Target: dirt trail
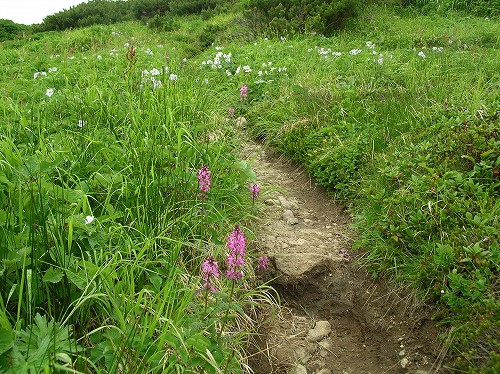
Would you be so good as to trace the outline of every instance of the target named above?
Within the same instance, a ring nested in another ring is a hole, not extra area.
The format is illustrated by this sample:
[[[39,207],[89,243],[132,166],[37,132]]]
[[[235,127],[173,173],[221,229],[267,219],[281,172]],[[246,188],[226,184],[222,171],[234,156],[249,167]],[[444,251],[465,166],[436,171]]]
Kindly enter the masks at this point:
[[[356,264],[350,249],[355,235],[349,227],[351,219],[340,207],[332,203],[330,197],[312,182],[302,169],[260,145],[248,141],[242,152],[250,162],[264,193],[261,198],[265,201],[264,217],[257,235],[256,244],[261,252],[267,253],[272,260],[268,276],[275,279],[272,284],[282,296],[283,306],[278,315],[269,318],[262,330],[263,338],[262,347],[268,352],[252,362],[252,368],[256,374],[275,373],[311,374],[404,373],[419,374],[445,372],[439,369],[444,351],[437,338],[438,331],[429,320],[423,308],[416,304],[409,292],[392,290],[379,280],[373,280],[362,267]]]

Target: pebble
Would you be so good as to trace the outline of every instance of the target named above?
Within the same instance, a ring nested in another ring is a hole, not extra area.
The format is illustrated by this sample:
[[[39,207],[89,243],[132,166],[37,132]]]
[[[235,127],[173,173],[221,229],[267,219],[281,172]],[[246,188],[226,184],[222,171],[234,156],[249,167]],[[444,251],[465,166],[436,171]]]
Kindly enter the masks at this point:
[[[309,330],[306,339],[311,342],[318,342],[330,334],[331,330],[331,324],[327,321],[317,321],[314,328]]]
[[[403,369],[407,368],[408,364],[409,364],[409,360],[405,357],[401,359],[400,364]]]
[[[331,370],[329,369],[323,369],[319,370],[316,374],[332,374]]]
[[[405,350],[401,350],[399,353],[399,356],[402,357],[406,355],[406,354]]]
[[[291,210],[284,210],[283,215],[283,220],[287,223],[291,225],[295,225],[296,224],[299,222],[297,218],[296,218]]]

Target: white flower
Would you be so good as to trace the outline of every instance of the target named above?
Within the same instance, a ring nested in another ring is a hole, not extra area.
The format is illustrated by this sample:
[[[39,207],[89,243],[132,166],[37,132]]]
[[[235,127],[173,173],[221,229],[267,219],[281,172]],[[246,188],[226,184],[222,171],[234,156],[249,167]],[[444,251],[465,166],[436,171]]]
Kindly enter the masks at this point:
[[[151,50],[152,49],[147,48],[149,49],[145,50],[145,54],[146,53],[151,56],[155,55],[154,54]]]
[[[337,57],[341,56],[342,54],[342,52],[332,52],[332,56]]]
[[[232,75],[230,71],[228,70],[226,70],[226,74],[227,76],[231,76]]]
[[[238,66],[235,72],[235,74],[239,74],[239,73],[241,69],[241,68],[242,67]]]
[[[170,74],[169,79],[172,81],[176,81],[178,78],[179,77],[175,74]]]
[[[262,76],[263,74],[263,72],[262,71],[258,71],[258,76]]]
[[[125,44],[124,42],[124,47],[128,48],[130,45],[127,41]]]
[[[79,120],[77,126],[81,128],[85,125],[85,121],[83,120]]]
[[[169,73],[170,70],[168,66],[167,66],[164,68],[165,72],[165,73]]]
[[[375,44],[373,42],[369,41],[367,41],[366,44],[367,47],[371,49],[374,49],[375,48]]]
[[[160,71],[158,69],[154,68],[150,71],[151,76],[152,75],[155,76],[160,74]]]
[[[418,54],[418,56],[425,59],[426,57],[426,56],[423,51],[420,51]]]
[[[41,71],[43,72],[35,72],[34,75],[34,79],[36,79],[40,76],[46,76],[47,74],[48,73]]]
[[[85,224],[87,224],[87,225],[93,222],[95,218],[94,216],[89,215],[85,217]]]
[[[352,55],[356,55],[361,53],[363,51],[359,49],[354,49],[348,52],[350,53],[348,54]]]
[[[153,84],[153,88],[156,89],[162,87],[162,82],[159,80],[157,80],[153,77],[151,77],[151,80]]]
[[[98,55],[97,58],[98,60],[102,60],[102,56],[100,55]]]
[[[379,65],[382,65],[383,63],[383,57],[379,57],[377,61]]]
[[[46,91],[46,96],[51,97],[54,93],[54,89],[52,88],[48,88]]]
[[[247,65],[245,66],[243,66],[242,69],[247,73],[251,72],[252,71],[250,67]]]
[[[49,73],[56,72],[58,70],[57,67],[51,67],[53,68],[49,68],[48,71]]]
[[[75,56],[69,56],[68,59],[71,60],[75,59]]]

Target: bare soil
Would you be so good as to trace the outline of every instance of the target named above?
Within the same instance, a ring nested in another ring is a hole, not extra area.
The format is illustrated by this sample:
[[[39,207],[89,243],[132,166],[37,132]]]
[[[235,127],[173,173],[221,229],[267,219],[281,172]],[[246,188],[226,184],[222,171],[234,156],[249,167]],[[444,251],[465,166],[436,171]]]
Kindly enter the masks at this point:
[[[415,298],[412,291],[396,287],[381,279],[374,279],[358,261],[363,251],[351,251],[356,235],[350,227],[352,219],[341,206],[332,202],[332,197],[310,179],[302,168],[256,143],[248,142],[241,153],[250,163],[262,188],[263,214],[255,242],[260,252],[267,253],[271,260],[266,276],[282,298],[282,304],[278,311],[267,313],[261,332],[261,354],[254,355],[250,365],[256,374],[272,373],[317,374],[339,373],[344,374],[367,373],[407,373],[418,374],[447,372],[442,368],[446,350],[438,338],[441,332],[429,318],[430,310]]]

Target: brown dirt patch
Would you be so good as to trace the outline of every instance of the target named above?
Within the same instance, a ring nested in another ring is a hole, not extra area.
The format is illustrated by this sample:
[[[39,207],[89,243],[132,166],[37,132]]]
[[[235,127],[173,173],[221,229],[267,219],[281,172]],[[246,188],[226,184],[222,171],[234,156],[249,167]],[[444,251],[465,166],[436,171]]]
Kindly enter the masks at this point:
[[[362,266],[358,265],[356,259],[361,253],[352,253],[351,248],[356,234],[350,229],[351,218],[323,189],[315,185],[301,168],[260,145],[249,142],[242,151],[243,156],[252,163],[252,167],[262,188],[265,205],[263,209],[264,217],[260,223],[255,244],[271,258],[271,266],[266,275],[282,298],[282,306],[277,312],[268,314],[263,326],[260,345],[263,353],[252,357],[251,366],[255,373],[316,373],[320,374],[337,373],[345,374],[366,373],[445,373],[442,364],[446,351],[438,338],[441,332],[429,319],[430,310],[416,300],[411,291],[391,286],[383,280],[372,278]]]

